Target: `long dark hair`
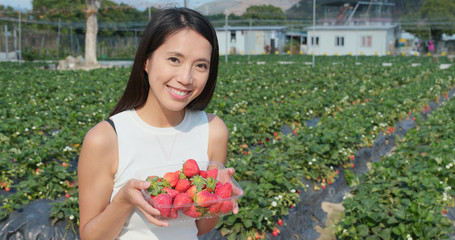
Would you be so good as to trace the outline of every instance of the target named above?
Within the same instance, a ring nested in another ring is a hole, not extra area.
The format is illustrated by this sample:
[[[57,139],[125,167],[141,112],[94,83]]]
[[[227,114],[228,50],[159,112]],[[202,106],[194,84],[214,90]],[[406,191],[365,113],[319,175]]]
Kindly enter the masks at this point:
[[[218,42],[215,30],[208,20],[201,14],[193,10],[186,8],[171,8],[158,11],[153,17],[145,29],[138,48],[127,85],[123,94],[119,101],[110,114],[111,116],[128,109],[135,108],[143,105],[147,99],[150,87],[147,74],[144,69],[146,61],[158,47],[162,45],[168,36],[182,29],[187,28],[191,29],[197,32],[210,42],[212,50],[208,80],[201,94],[188,104],[185,108],[190,109],[201,110],[205,109],[211,100],[215,87],[218,70],[219,54]]]

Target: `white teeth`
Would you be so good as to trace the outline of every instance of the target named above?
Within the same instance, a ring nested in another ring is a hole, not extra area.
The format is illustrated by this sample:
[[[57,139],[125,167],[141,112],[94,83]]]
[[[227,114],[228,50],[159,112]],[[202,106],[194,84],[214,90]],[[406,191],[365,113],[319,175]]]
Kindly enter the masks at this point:
[[[170,88],[171,90],[172,91],[178,95],[181,96],[183,96],[187,94],[187,92],[182,92],[177,90],[173,88]]]

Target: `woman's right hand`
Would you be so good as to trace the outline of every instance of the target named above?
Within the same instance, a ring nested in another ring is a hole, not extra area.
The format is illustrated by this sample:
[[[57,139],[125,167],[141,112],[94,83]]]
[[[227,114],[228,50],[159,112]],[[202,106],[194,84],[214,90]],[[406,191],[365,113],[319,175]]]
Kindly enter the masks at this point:
[[[143,181],[135,179],[131,179],[120,189],[118,194],[114,197],[113,201],[121,201],[125,202],[133,207],[135,207],[146,217],[149,222],[162,227],[167,227],[169,224],[166,222],[159,220],[155,217],[160,215],[160,211],[152,207],[144,198],[141,191],[142,189],[146,189],[150,186],[150,182],[146,181]]]

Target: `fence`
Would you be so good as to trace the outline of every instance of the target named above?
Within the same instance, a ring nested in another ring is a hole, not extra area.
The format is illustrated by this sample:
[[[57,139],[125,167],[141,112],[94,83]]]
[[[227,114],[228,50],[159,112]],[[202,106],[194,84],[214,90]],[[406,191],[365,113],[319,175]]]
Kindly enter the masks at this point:
[[[27,60],[42,59],[62,59],[69,55],[76,56],[80,55],[84,56],[85,44],[85,22],[76,23],[40,21],[31,19],[21,19],[19,13],[17,18],[9,17],[0,17],[0,59],[23,59]],[[97,48],[97,55],[98,59],[129,59],[133,58],[141,36],[141,33],[147,23],[145,22],[121,23],[107,23],[99,22],[99,30]],[[278,25],[288,27],[283,34],[287,34],[284,40],[286,44],[288,40],[293,39],[292,32],[299,34],[302,36],[305,34],[303,29],[312,25],[311,21],[293,20],[215,20],[211,23],[220,29],[227,24],[229,26],[241,26],[246,27],[242,34],[248,31],[248,27]],[[441,49],[449,52],[454,50],[452,42],[448,42]],[[322,20],[315,24],[323,24]],[[230,40],[219,39],[225,42]],[[260,54],[260,52],[255,50],[256,54]]]

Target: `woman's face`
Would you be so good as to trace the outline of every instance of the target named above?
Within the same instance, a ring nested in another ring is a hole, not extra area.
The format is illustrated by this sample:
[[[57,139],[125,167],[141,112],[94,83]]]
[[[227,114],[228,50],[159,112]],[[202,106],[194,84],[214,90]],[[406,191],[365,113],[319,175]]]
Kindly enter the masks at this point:
[[[212,48],[210,43],[201,35],[195,31],[190,29],[182,29],[167,37],[164,43],[158,48],[146,62],[145,69],[147,73],[150,86],[149,99],[156,106],[160,106],[165,109],[173,111],[180,111],[201,93],[205,86],[209,75],[210,64]]]

